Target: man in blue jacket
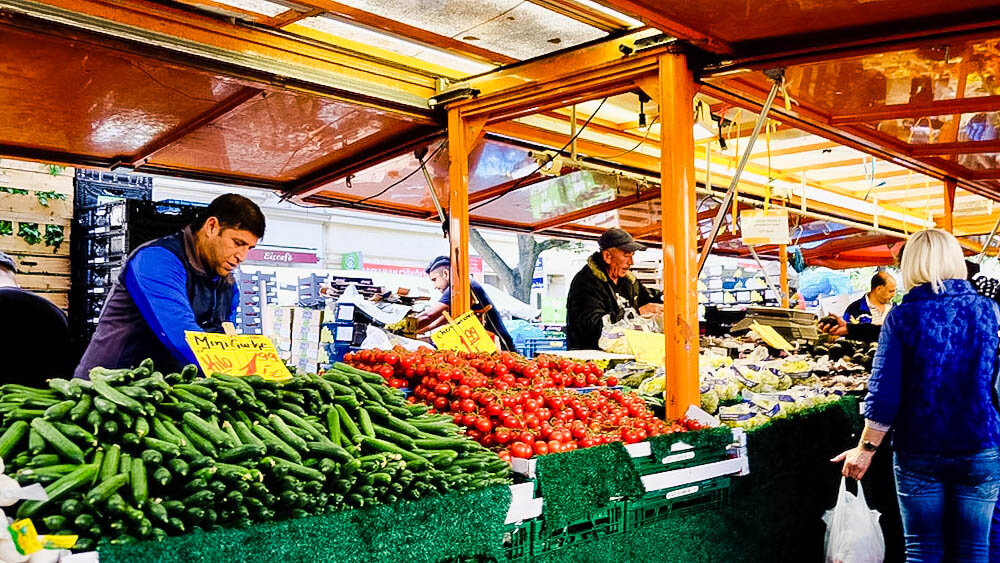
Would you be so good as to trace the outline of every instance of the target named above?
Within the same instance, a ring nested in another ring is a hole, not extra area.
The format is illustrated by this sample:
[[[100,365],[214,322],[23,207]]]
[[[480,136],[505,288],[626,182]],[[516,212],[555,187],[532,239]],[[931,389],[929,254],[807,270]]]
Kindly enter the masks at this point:
[[[264,234],[265,218],[256,204],[241,195],[227,194],[215,199],[202,213],[197,221],[179,232],[142,245],[129,256],[102,310],[96,331],[75,372],[75,377],[88,378],[91,369],[98,366],[109,368],[133,367],[146,358],[151,358],[160,371],[177,370],[189,363],[195,363],[195,358],[185,339],[185,331],[223,332],[223,323],[234,321],[239,300],[239,291],[232,274]]]

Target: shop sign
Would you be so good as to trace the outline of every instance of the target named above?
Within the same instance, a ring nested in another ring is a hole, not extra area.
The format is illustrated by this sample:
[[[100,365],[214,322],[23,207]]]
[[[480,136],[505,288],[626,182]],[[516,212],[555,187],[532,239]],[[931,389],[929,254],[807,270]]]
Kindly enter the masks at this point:
[[[318,262],[318,256],[314,253],[297,252],[280,250],[260,249],[251,249],[247,256],[247,261],[254,262],[265,262],[275,264],[314,264]]]
[[[749,246],[760,245],[791,244],[787,210],[773,209],[768,211],[758,210],[741,211],[740,216],[740,226],[743,244]]]
[[[268,337],[257,335],[232,335],[191,331],[185,331],[186,340],[193,352],[204,374],[221,373],[236,376],[258,375],[266,379],[281,381],[291,378],[291,374],[279,356],[272,341]]]
[[[545,278],[542,258],[540,256],[537,260],[534,270],[532,281],[532,289],[545,289]]]
[[[359,250],[355,252],[343,254],[341,258],[341,269],[346,270],[361,270],[363,267],[363,259],[362,254]]]

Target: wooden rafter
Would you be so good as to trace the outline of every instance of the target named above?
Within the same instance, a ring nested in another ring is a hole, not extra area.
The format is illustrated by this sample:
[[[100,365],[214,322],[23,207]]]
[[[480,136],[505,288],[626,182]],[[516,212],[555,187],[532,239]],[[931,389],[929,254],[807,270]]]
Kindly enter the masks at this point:
[[[854,113],[835,115],[830,118],[830,124],[836,126],[868,123],[886,120],[927,117],[994,111],[1000,110],[1000,96],[984,96],[976,97],[939,100],[930,103],[889,105],[865,110]]]

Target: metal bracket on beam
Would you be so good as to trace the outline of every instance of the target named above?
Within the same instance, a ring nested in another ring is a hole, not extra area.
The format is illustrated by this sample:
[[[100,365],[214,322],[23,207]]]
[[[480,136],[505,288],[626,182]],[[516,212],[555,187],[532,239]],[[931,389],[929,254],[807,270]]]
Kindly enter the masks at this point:
[[[784,81],[784,69],[769,69],[764,73],[774,81],[772,87],[762,107],[757,121],[748,142],[744,153],[734,173],[729,187],[721,203],[699,258],[697,273],[699,277],[702,271],[720,230],[725,217],[730,207],[741,176],[750,158],[754,145],[765,122],[775,99]]]

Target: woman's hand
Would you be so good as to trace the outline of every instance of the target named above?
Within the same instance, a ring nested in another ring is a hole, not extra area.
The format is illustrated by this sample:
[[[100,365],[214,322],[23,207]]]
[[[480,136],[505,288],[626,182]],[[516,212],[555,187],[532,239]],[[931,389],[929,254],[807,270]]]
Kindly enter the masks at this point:
[[[866,451],[859,446],[842,453],[830,461],[836,463],[844,462],[842,471],[842,475],[860,481],[870,466],[874,452]]]

